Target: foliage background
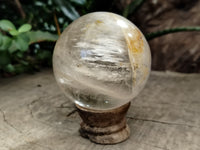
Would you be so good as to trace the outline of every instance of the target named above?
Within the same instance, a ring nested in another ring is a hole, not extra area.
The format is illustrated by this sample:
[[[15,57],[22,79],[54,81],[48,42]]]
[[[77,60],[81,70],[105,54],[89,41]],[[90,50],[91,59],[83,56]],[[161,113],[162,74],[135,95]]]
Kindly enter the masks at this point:
[[[188,26],[192,26],[189,31],[194,31],[196,32],[179,33],[169,34],[165,36],[155,38],[149,40],[152,53],[152,68],[155,70],[168,70],[191,73],[194,72],[200,72],[200,42],[199,44],[200,35],[198,31],[200,27],[192,27],[200,25],[200,1],[198,0],[191,1],[187,0],[170,0],[168,1],[158,0],[81,0],[5,0],[0,0],[0,20],[6,19],[12,22],[17,30],[21,26],[25,24],[30,24],[32,28],[23,33],[13,35],[9,30],[5,31],[1,27],[0,32],[0,74],[3,76],[11,76],[25,72],[34,72],[46,67],[51,67],[52,54],[55,42],[58,36],[72,21],[85,14],[96,11],[108,11],[123,15],[136,24],[142,31],[146,35],[159,30]],[[14,51],[10,51],[9,48],[2,48],[2,40],[5,36],[11,39],[11,43],[15,43],[16,47]],[[25,44],[29,44],[24,49]],[[179,31],[185,31],[185,27],[184,29]]]

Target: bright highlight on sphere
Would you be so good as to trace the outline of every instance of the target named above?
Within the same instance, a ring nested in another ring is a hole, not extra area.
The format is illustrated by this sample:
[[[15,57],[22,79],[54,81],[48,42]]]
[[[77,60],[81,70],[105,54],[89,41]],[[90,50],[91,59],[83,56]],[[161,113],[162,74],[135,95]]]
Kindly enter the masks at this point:
[[[151,63],[151,56],[148,44],[140,30],[133,24],[125,18],[115,14],[106,12],[94,12],[81,17],[69,25],[64,31],[58,40],[55,47],[53,57],[53,67],[56,80],[58,84],[68,98],[75,102],[76,104],[89,109],[99,110],[103,110],[115,108],[127,103],[133,99],[141,90],[144,86],[149,76]]]

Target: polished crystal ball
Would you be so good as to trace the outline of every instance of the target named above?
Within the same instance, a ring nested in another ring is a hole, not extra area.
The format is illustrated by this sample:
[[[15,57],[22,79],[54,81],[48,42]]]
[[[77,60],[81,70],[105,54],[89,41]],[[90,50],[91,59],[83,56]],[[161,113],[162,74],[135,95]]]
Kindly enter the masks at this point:
[[[144,36],[136,26],[125,18],[114,13],[102,12],[95,12],[83,16],[71,23],[64,31],[58,40],[55,47],[53,57],[53,67],[56,80],[58,84],[67,97],[76,103],[75,104],[88,109],[99,110],[106,110],[115,108],[127,103],[133,99],[134,99],[144,86],[149,76],[151,63],[151,56],[149,46]]]

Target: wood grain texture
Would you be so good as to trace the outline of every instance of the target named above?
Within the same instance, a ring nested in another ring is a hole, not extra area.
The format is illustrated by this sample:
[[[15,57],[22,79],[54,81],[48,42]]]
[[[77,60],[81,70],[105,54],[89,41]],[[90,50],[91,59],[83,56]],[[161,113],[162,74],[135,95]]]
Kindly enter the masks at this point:
[[[81,120],[72,102],[68,101],[58,88],[51,71],[47,70],[33,75],[24,75],[8,79],[0,79],[0,150],[86,150],[170,150],[200,150],[200,74],[193,74],[189,75],[166,72],[152,72],[148,82],[145,88],[139,96],[133,101],[131,106],[127,115],[128,124],[131,129],[131,137],[126,141],[116,145],[101,145],[92,143],[88,140],[81,137],[78,131]]]
[[[108,145],[120,143],[128,139],[130,135],[130,129],[126,122],[126,114],[131,104],[130,102],[114,109],[104,110],[93,110],[82,107],[76,104],[77,110],[78,113],[82,120],[82,123],[79,125],[81,126],[79,130],[82,137],[85,137],[98,144],[110,144]]]

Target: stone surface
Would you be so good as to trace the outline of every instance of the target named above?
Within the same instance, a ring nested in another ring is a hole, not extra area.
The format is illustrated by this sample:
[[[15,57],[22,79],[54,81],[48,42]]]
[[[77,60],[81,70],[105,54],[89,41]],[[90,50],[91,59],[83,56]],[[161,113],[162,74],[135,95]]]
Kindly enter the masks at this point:
[[[104,110],[116,108],[127,103],[136,96],[144,86],[149,76],[151,64],[151,56],[148,44],[140,30],[133,24],[125,18],[122,17],[113,13],[103,12],[95,12],[83,16],[76,20],[66,28],[58,40],[55,47],[53,58],[53,66],[56,79],[59,85],[67,97],[76,103],[76,104],[89,109]]]
[[[33,75],[23,75],[8,79],[0,79],[0,150],[86,150],[170,150],[199,150],[200,146],[199,142],[200,140],[200,74],[193,74],[189,75],[166,72],[152,72],[152,73],[144,89],[132,103],[127,115],[127,119],[131,132],[130,138],[124,142],[116,145],[101,145],[92,143],[88,140],[81,137],[78,131],[81,120],[77,113],[73,104],[62,94],[53,77],[52,71],[47,70]]]

